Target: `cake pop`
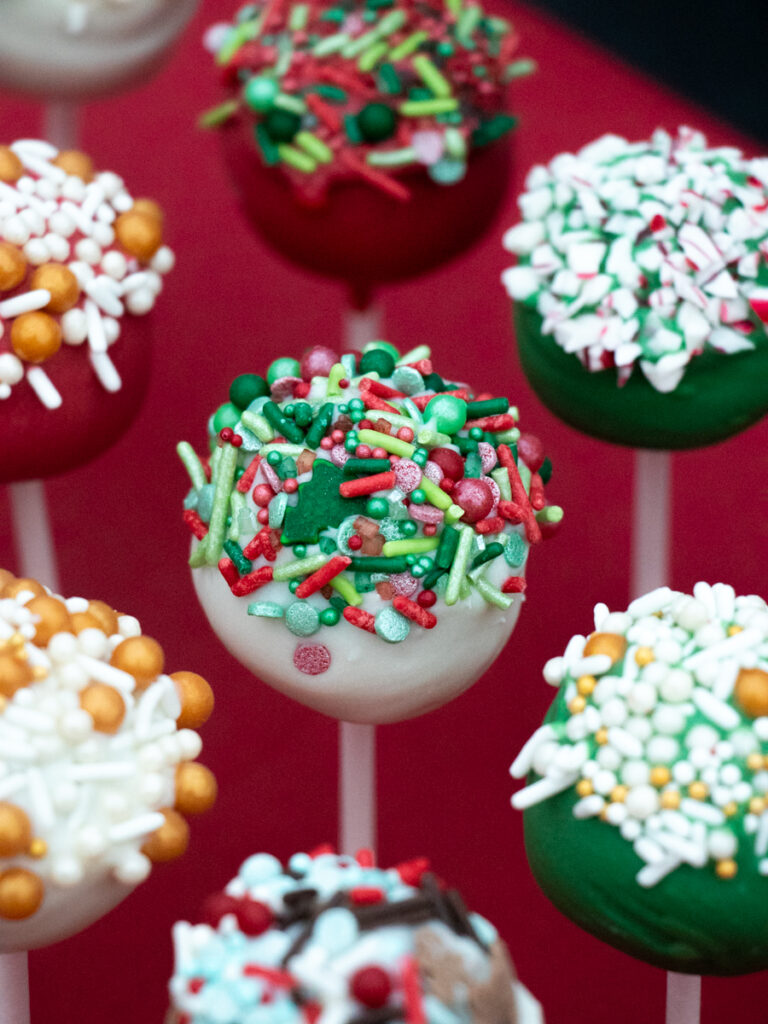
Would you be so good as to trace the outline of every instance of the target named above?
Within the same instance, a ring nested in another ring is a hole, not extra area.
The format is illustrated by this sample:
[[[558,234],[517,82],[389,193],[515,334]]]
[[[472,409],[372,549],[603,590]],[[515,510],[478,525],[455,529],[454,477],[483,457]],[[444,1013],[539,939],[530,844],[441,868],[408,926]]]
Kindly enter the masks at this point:
[[[446,888],[431,872],[428,859],[417,858],[387,870],[377,867],[369,851],[361,851],[356,857],[335,855],[327,846],[312,852],[294,854],[284,867],[269,853],[250,857],[224,891],[207,900],[204,924],[177,923],[174,928],[175,970],[170,984],[171,1010],[166,1024],[208,1024],[223,1019],[238,1024],[257,1019],[291,1024],[393,1020],[479,1024],[543,1024],[541,1006],[517,979],[506,948],[493,925],[480,915],[468,912],[458,891]]]
[[[125,431],[138,410],[147,386],[150,337],[147,324],[136,319],[151,311],[162,286],[162,276],[172,268],[175,256],[163,242],[163,216],[159,206],[149,199],[133,199],[118,174],[96,171],[89,156],[79,151],[62,151],[42,140],[22,140],[0,148],[0,435],[3,441],[0,483],[40,477],[73,468],[105,450]]]
[[[153,863],[169,861],[184,853],[190,836],[185,816],[206,811],[216,798],[216,781],[208,769],[194,760],[202,747],[195,729],[205,722],[214,704],[206,680],[190,671],[164,675],[164,653],[157,641],[143,634],[135,617],[116,613],[104,602],[58,598],[33,579],[16,578],[3,569],[0,573],[0,954],[50,945],[80,931],[108,912],[149,875]]]
[[[768,924],[764,910],[768,870],[768,605],[757,596],[737,597],[730,586],[698,583],[690,596],[663,587],[633,601],[626,612],[611,614],[603,604],[595,608],[595,633],[573,637],[563,655],[547,662],[543,677],[560,689],[544,723],[526,744],[511,769],[515,778],[529,775],[528,786],[514,795],[512,805],[524,811],[526,849],[531,868],[544,893],[561,911],[592,934],[635,957],[677,973],[731,975],[760,970],[768,966]]]
[[[377,283],[411,277],[441,263],[465,249],[486,230],[504,197],[508,177],[508,145],[496,142],[516,123],[507,108],[507,82],[531,70],[531,61],[512,61],[519,39],[507,20],[486,15],[480,6],[397,0],[393,4],[326,2],[314,5],[286,2],[252,3],[240,9],[232,26],[215,26],[212,37],[231,98],[203,120],[218,124],[227,162],[248,216],[270,245],[293,261],[316,272],[343,279],[361,296]]]
[[[193,14],[198,0],[3,0],[0,40],[0,89],[14,90],[59,100],[83,100],[94,98],[144,82],[159,66]]]
[[[514,302],[517,339],[523,369],[540,398],[561,418],[589,435],[640,448],[683,449],[715,443],[749,426],[768,412],[768,392],[763,385],[768,369],[768,263],[768,159],[748,159],[732,147],[708,148],[702,134],[682,127],[674,137],[659,129],[649,141],[633,143],[609,134],[574,154],[563,154],[531,171],[519,203],[523,221],[505,234],[504,245],[520,259],[502,278]]]
[[[302,703],[348,722],[385,723],[424,713],[458,696],[488,668],[509,638],[520,611],[528,549],[560,521],[562,510],[545,505],[544,486],[552,470],[539,441],[517,429],[518,412],[506,399],[446,381],[434,371],[426,345],[401,356],[393,346],[378,341],[361,354],[338,357],[330,348],[313,347],[300,359],[275,359],[263,377],[247,373],[233,380],[229,397],[208,422],[212,455],[201,463],[188,443],[178,447],[193,484],[183,514],[194,537],[191,561],[195,589],[212,625],[228,650],[265,682]]]

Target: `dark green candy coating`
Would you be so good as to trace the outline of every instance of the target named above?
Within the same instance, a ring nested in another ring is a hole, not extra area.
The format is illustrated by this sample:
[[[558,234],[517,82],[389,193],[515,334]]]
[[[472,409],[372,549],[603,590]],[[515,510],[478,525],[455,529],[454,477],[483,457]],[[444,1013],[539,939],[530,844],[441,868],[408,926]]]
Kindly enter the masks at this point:
[[[230,402],[239,409],[244,410],[257,398],[267,396],[269,392],[269,388],[264,378],[255,374],[246,373],[238,376],[231,383],[229,392]]]
[[[383,141],[393,136],[396,129],[397,117],[394,111],[386,104],[375,102],[365,105],[357,116],[357,123],[361,134],[366,141],[371,142]]]
[[[291,112],[277,108],[270,111],[263,122],[269,137],[276,142],[290,142],[299,130],[301,126],[301,117]]]
[[[617,386],[615,368],[593,373],[585,369],[575,355],[566,353],[551,336],[541,334],[542,319],[536,310],[519,302],[514,309],[517,343],[523,370],[537,395],[551,411],[568,424],[595,438],[633,447],[672,450],[696,448],[720,442],[752,425],[768,412],[768,336],[758,331],[751,337],[758,347],[752,352],[724,355],[708,350],[693,358],[676,390],[665,395],[654,390],[636,366],[626,385]]]
[[[232,429],[236,426],[240,419],[240,409],[232,403],[223,403],[216,411],[213,418],[213,428],[217,433],[223,429],[228,428]]]
[[[595,818],[577,820],[572,813],[578,798],[573,787],[524,811],[525,844],[529,865],[540,888],[557,909],[592,935],[627,954],[663,969],[684,973],[726,976],[750,973],[768,968],[768,877],[759,875],[753,850],[754,838],[738,830],[737,875],[727,881],[716,876],[713,862],[699,869],[683,864],[652,888],[642,888],[634,879],[644,863],[616,827]],[[567,720],[562,688],[546,717],[547,722]]]
[[[395,360],[391,353],[382,348],[377,348],[365,352],[361,357],[359,365],[359,372],[362,374],[376,372],[383,378],[391,377],[395,369]]]

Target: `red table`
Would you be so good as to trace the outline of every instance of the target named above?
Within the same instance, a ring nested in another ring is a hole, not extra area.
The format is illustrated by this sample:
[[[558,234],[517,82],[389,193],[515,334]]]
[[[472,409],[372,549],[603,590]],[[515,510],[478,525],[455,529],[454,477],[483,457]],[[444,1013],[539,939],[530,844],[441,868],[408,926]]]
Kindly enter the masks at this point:
[[[172,449],[181,437],[202,445],[206,418],[223,397],[230,378],[311,343],[337,344],[341,328],[342,290],[285,265],[255,241],[240,218],[213,139],[194,130],[196,114],[217,99],[213,73],[198,43],[204,26],[231,11],[231,0],[208,0],[171,64],[156,81],[128,96],[86,108],[83,143],[102,167],[120,170],[135,193],[156,196],[167,209],[168,233],[180,258],[155,315],[156,353],[149,398],[138,423],[112,451],[88,467],[52,482],[49,491],[65,593],[101,598],[140,617],[145,630],[164,644],[170,669],[193,668],[213,681],[219,705],[204,733],[204,759],[218,774],[222,793],[217,808],[193,826],[192,850],[180,862],[162,868],[114,913],[78,938],[31,957],[34,1024],[162,1024],[171,959],[170,925],[181,916],[197,914],[204,896],[230,878],[245,855],[265,848],[282,857],[330,837],[336,829],[336,724],[280,697],[253,679],[219,646],[196,603],[186,566],[187,537],[179,515],[187,481]],[[461,885],[470,905],[492,918],[508,941],[522,978],[545,1004],[549,1024],[656,1024],[663,1017],[664,975],[594,941],[558,914],[540,894],[526,868],[520,816],[510,810],[508,764],[543,714],[553,692],[540,679],[543,662],[561,650],[572,633],[588,630],[595,601],[626,607],[632,453],[581,437],[555,420],[530,393],[515,361],[506,296],[497,281],[506,260],[498,237],[516,215],[512,199],[495,231],[466,258],[421,281],[385,291],[386,335],[403,348],[429,341],[449,374],[481,383],[493,379],[520,406],[524,427],[541,435],[556,467],[549,497],[565,506],[567,517],[558,537],[532,555],[528,604],[507,650],[483,680],[459,701],[421,720],[380,729],[380,854],[384,863],[427,851],[439,873]],[[746,144],[735,133],[553,22],[516,5],[512,12],[524,38],[523,52],[539,60],[541,72],[517,86],[516,193],[529,166],[611,130],[635,138],[686,122],[705,129],[713,143]],[[730,581],[740,593],[766,592],[768,419],[735,441],[675,458],[673,584],[686,589],[699,579]],[[737,1018],[741,1024],[764,1024],[765,979],[704,981],[704,1024]],[[39,132],[39,111],[31,105],[0,97],[3,141]],[[7,500],[0,494],[0,564],[12,564]]]

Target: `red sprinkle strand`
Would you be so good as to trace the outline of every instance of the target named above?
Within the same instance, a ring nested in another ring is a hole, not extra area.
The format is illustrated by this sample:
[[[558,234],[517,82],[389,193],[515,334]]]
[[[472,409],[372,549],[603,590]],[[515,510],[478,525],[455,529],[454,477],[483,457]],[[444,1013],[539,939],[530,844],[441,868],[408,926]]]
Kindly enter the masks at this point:
[[[394,178],[371,167],[361,160],[349,150],[341,150],[338,157],[350,169],[395,198],[404,201],[410,198],[411,192]],[[349,83],[338,83],[344,88],[349,88]]]
[[[389,490],[395,487],[396,483],[395,471],[390,471],[343,482],[339,486],[339,492],[342,497],[349,498],[371,494],[381,490]]]
[[[431,394],[416,396],[411,399],[420,411],[424,411],[427,405],[436,395]],[[457,390],[440,392],[440,398],[444,395],[448,395],[460,398],[466,401],[470,401],[469,392],[465,389],[459,389]]]
[[[538,473],[534,473],[531,478],[530,493],[530,499],[533,509],[538,511],[544,508],[546,503],[543,481]]]
[[[274,985],[278,987],[290,989],[298,986],[299,982],[293,975],[286,971],[270,968],[257,964],[248,963],[243,966],[243,974],[247,977],[256,977],[263,978],[269,981]]]
[[[498,516],[478,521],[473,525],[477,533],[484,534],[492,534],[501,532],[504,527],[504,518]]]
[[[398,873],[404,883],[415,887],[419,886],[423,874],[430,869],[430,860],[424,857],[419,857],[398,864],[395,869]]]
[[[261,461],[261,456],[256,455],[245,470],[236,485],[236,489],[241,493],[247,493],[252,484]]]
[[[375,633],[375,617],[363,609],[349,606],[343,610],[343,617],[351,624],[369,632]]]
[[[264,566],[247,574],[239,579],[236,583],[230,585],[230,589],[235,596],[245,596],[253,592],[273,580],[273,571],[271,566]]]
[[[218,563],[219,570],[226,581],[231,588],[239,579],[239,573],[232,560],[228,557],[222,557]]]
[[[502,593],[510,594],[511,593],[522,593],[526,590],[527,582],[524,577],[516,576],[511,576],[502,584],[501,589]]]
[[[325,565],[306,578],[296,589],[295,596],[300,599],[308,597],[318,591],[351,564],[351,559],[347,556],[335,556]]]
[[[360,391],[369,391],[374,395],[381,398],[402,398],[406,397],[404,393],[386,385],[380,381],[367,377],[363,377],[359,384]]]
[[[329,842],[325,842],[318,845],[308,852],[309,858],[314,859],[322,855],[331,854],[335,854],[336,850],[335,846]]]
[[[374,851],[369,848],[361,848],[356,853],[355,858],[360,866],[366,868],[371,868],[376,866],[376,859]]]
[[[513,502],[517,505],[521,513],[527,539],[530,544],[538,543],[542,538],[540,529],[536,520],[524,486],[520,477],[518,469],[511,451],[507,445],[502,444],[498,446],[497,452],[500,462],[507,470],[510,482]],[[501,509],[502,502],[499,502],[499,510],[503,516],[505,514]]]
[[[198,512],[192,508],[184,511],[183,516],[183,520],[192,534],[199,540],[203,539],[208,534],[208,526],[202,520]]]
[[[437,619],[435,615],[417,603],[403,596],[396,596],[392,602],[395,609],[405,617],[426,629],[430,629],[435,627],[437,623]]]
[[[359,886],[350,890],[348,894],[352,903],[359,906],[364,905],[369,905],[382,902],[384,898],[384,892],[380,888]]]
[[[324,101],[316,94],[309,92],[304,95],[305,102],[314,115],[334,132],[340,131],[342,127],[342,122],[339,116],[332,106]]]
[[[464,425],[468,429],[478,427],[485,431],[493,433],[506,431],[512,429],[515,425],[515,418],[510,414],[499,414],[469,421]]]
[[[423,1004],[420,977],[417,961],[412,957],[408,957],[403,964],[402,981],[406,1024],[426,1024],[426,1017]]]
[[[398,410],[382,399],[378,397],[369,389],[363,390],[361,388],[360,395],[361,399],[367,408],[396,414],[400,414]]]

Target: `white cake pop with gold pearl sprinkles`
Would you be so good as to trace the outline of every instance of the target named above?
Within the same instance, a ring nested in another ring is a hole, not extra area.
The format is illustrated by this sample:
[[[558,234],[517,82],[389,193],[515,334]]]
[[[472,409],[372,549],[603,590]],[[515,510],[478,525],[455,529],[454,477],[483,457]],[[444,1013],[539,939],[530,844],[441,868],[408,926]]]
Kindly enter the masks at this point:
[[[737,596],[730,585],[697,583],[691,596],[662,587],[632,602],[626,612],[610,613],[606,605],[596,605],[593,634],[573,636],[563,655],[547,662],[543,677],[559,691],[542,727],[533,734],[512,766],[513,777],[528,777],[528,785],[513,796],[513,805],[524,812],[526,847],[530,866],[545,895],[567,916],[600,939],[642,960],[675,972],[721,975],[741,974],[768,968],[768,666],[768,604],[759,596]]]
[[[209,770],[195,761],[202,748],[196,729],[208,718],[214,704],[211,689],[203,678],[191,672],[164,673],[164,653],[157,641],[143,634],[136,618],[116,613],[104,602],[54,596],[38,582],[0,570],[0,954],[48,946],[80,931],[108,912],[148,876],[154,863],[172,860],[185,852],[190,837],[186,816],[206,811],[216,799],[216,781]]]

